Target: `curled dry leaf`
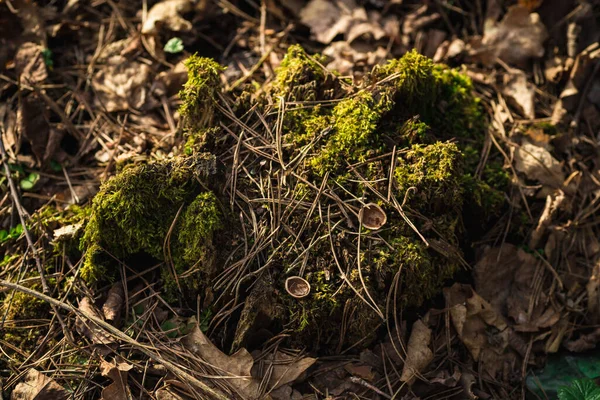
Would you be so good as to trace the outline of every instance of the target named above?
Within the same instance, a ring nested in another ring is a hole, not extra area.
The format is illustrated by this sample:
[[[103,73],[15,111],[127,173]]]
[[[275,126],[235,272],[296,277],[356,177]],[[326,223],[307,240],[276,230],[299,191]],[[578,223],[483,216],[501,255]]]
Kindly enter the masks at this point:
[[[431,336],[432,332],[423,321],[420,319],[414,323],[407,347],[407,354],[400,380],[406,382],[410,385],[414,382],[416,378],[433,359],[433,353],[430,348],[431,342]]]
[[[102,390],[102,396],[101,400],[131,400],[131,393],[127,384],[128,372],[134,367],[127,363],[123,363],[109,362],[102,359],[100,366],[101,375],[107,377],[113,381],[111,384]]]
[[[351,43],[360,37],[366,37],[377,40],[387,37],[396,37],[399,29],[399,24],[395,16],[382,18],[380,13],[374,11],[369,13],[362,7],[357,5],[354,0],[341,0],[333,2],[326,0],[312,0],[300,11],[300,18],[302,23],[310,28],[316,40],[327,45],[338,35],[344,35],[346,42]]]
[[[518,70],[513,70],[509,73],[504,75],[504,82],[503,93],[517,108],[520,114],[529,119],[533,119],[535,116],[534,102],[535,96],[535,87],[532,83],[528,82],[526,74],[522,71]]]
[[[195,325],[191,332],[182,338],[181,342],[185,348],[212,366],[218,375],[222,376],[226,379],[228,386],[232,388],[244,399],[257,399],[261,397],[260,381],[251,376],[251,371],[254,361],[249,352],[245,349],[241,349],[230,356],[226,355],[213,344],[203,333],[196,322],[194,321]]]
[[[307,357],[298,358],[279,351],[276,351],[274,355],[271,353],[262,360],[260,366],[263,373],[262,374],[258,373],[255,375],[266,375],[267,372],[269,377],[268,386],[271,391],[272,390],[279,388],[298,379],[301,375],[317,361],[315,358]],[[253,367],[257,369],[258,365]]]
[[[15,56],[15,68],[19,77],[20,84],[33,86],[41,83],[48,77],[48,73],[43,54],[43,47],[35,43],[27,42],[20,46]]]
[[[475,361],[478,361],[483,350],[493,346],[495,350],[501,351],[505,349],[508,343],[508,327],[506,323],[500,315],[496,313],[492,306],[477,294],[473,290],[469,285],[464,285],[456,283],[452,287],[444,289],[444,296],[450,311],[452,323],[465,347],[469,350]],[[488,334],[488,328],[495,328],[496,333],[492,336]]]
[[[55,242],[63,240],[72,238],[82,227],[84,223],[78,223],[76,224],[66,225],[54,230],[53,234],[54,238],[53,238]]]
[[[132,108],[137,109],[141,108],[147,101],[149,89],[148,84],[151,77],[151,70],[148,65],[133,61],[130,61],[120,56],[110,57],[107,63],[94,76],[92,80],[92,85],[95,91],[96,97],[94,101],[95,105],[99,107],[103,107],[109,112],[125,110]]]
[[[535,331],[541,328],[547,328],[557,323],[561,313],[554,309],[544,293],[537,293],[532,282],[543,279],[543,275],[546,270],[537,258],[511,244],[505,244],[500,247],[488,249],[475,267],[475,284],[478,294],[490,303],[494,310],[498,313],[506,314],[514,320],[517,325],[513,328],[518,331]]]
[[[65,400],[71,397],[69,393],[52,379],[46,376],[40,372],[32,368],[30,368],[25,375],[22,381],[16,385],[12,393],[11,400]]]
[[[194,10],[194,3],[190,0],[164,0],[154,5],[149,11],[146,20],[143,25],[141,32],[144,34],[157,34],[162,27],[166,28],[172,31],[191,31],[192,27],[192,24],[180,15]]]
[[[522,66],[528,62],[531,58],[538,58],[544,56],[544,48],[543,44],[548,36],[547,30],[537,13],[530,13],[527,8],[519,5],[515,5],[510,7],[504,17],[498,25],[490,21],[486,21],[486,28],[482,43],[483,47],[480,53],[476,58],[485,64],[490,65],[494,63],[497,57],[511,65]]]
[[[51,130],[48,121],[48,114],[47,109],[41,98],[37,94],[33,93],[23,97],[19,104],[17,115],[17,131],[25,137],[31,146],[31,149],[38,163],[43,163],[45,156],[47,147],[49,142]]]
[[[350,74],[358,69],[357,67],[362,66],[369,67],[380,63],[385,60],[388,53],[384,47],[378,45],[375,49],[373,45],[358,41],[356,41],[351,44],[345,41],[338,41],[332,43],[323,50],[323,54],[333,59],[325,67],[331,71],[337,71],[343,75]]]
[[[547,149],[541,146],[537,146],[525,139],[520,147],[516,149],[514,154],[515,168],[520,172],[526,175],[528,179],[540,182],[542,184],[554,188],[560,188],[564,182],[565,178],[562,168],[561,163],[555,159]]]
[[[77,315],[76,324],[76,328],[79,333],[93,342],[91,343],[108,346],[115,343],[113,339],[101,328],[97,326],[92,322]],[[78,308],[85,314],[94,316],[102,320],[102,316],[93,303],[88,297],[85,297],[81,300]]]
[[[105,319],[113,324],[113,325],[117,323],[120,317],[124,302],[124,291],[122,283],[119,282],[114,284],[111,288],[108,293],[107,299],[103,305],[102,309]]]

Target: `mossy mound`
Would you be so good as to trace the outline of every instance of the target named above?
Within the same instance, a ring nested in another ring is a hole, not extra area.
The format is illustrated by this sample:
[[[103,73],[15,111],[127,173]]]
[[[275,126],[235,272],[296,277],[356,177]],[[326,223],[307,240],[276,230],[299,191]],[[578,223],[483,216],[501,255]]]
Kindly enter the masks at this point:
[[[199,289],[203,279],[215,273],[213,235],[221,226],[221,212],[214,194],[202,188],[199,180],[205,173],[202,156],[195,159],[181,157],[174,160],[127,166],[119,173],[104,183],[92,203],[90,219],[86,226],[82,244],[86,251],[85,261],[81,271],[82,278],[88,282],[93,282],[103,277],[114,275],[114,271],[106,266],[115,265],[115,259],[124,260],[136,255],[145,254],[174,267],[174,271],[165,270],[165,288],[170,295],[176,287],[175,273],[188,276],[182,284],[188,289]]]
[[[476,175],[477,153],[483,146],[485,120],[469,79],[414,52],[377,69],[358,87],[324,70],[319,56],[309,56],[300,46],[291,46],[272,82],[255,95],[252,90],[239,94],[218,93],[218,73],[222,68],[212,61],[194,56],[188,60],[189,78],[182,95],[187,140],[183,155],[171,161],[127,168],[104,184],[92,205],[93,212],[83,242],[88,251],[82,275],[91,282],[99,276],[107,252],[121,260],[141,252],[173,265],[176,274],[196,281],[185,284],[195,290],[205,285],[220,295],[213,307],[235,309],[246,299],[234,344],[243,346],[254,327],[280,329],[290,333],[293,342],[331,351],[366,344],[395,308],[421,304],[438,293],[443,284],[463,264],[461,247],[468,246],[463,230],[464,204],[474,205],[487,218],[502,206],[503,195]],[[217,163],[212,188],[229,200],[232,215],[241,218],[241,227],[226,221],[229,233],[227,249],[214,247],[215,232],[226,225],[216,199],[197,176],[198,165],[206,165],[206,153],[213,154]],[[361,208],[374,202],[387,214],[387,223],[378,230],[365,229],[359,219]],[[285,279],[298,274],[311,284],[310,295],[299,299],[286,294]],[[262,307],[253,300],[267,296],[274,307]],[[247,320],[262,315],[260,324]],[[265,291],[266,281],[272,290]]]

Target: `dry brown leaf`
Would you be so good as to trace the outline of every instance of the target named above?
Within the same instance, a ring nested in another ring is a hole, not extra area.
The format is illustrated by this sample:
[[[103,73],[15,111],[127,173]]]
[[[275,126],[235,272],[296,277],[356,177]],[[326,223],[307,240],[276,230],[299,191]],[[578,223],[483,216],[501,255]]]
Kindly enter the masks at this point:
[[[162,27],[166,28],[172,31],[192,31],[192,23],[183,18],[181,14],[187,13],[193,10],[194,6],[192,0],[164,0],[154,5],[149,11],[146,20],[143,25],[141,32],[144,34],[157,34]]]
[[[93,342],[91,343],[108,346],[114,344],[114,339],[110,336],[101,328],[97,326],[92,322],[84,318],[78,316],[76,320],[76,328],[79,333]],[[79,306],[79,310],[85,314],[94,316],[102,320],[102,316],[93,303],[88,297],[84,297],[80,302]]]
[[[42,83],[48,76],[47,66],[46,66],[42,52],[44,48],[36,43],[28,42],[20,46],[14,58],[16,72],[18,74],[20,83],[24,85],[37,85]]]
[[[542,279],[545,269],[537,258],[511,244],[505,244],[500,247],[487,249],[475,267],[475,285],[478,294],[489,302],[496,312],[510,316],[516,322],[515,331],[535,331],[541,328],[547,328],[558,322],[561,314],[550,305],[546,306],[546,296],[543,292],[536,295],[533,283],[538,279]]]
[[[276,389],[282,386],[295,381],[299,377],[318,360],[314,358],[308,357],[297,358],[278,351],[274,354],[269,354],[263,361],[263,370],[268,371],[270,370],[269,387],[270,390]]]
[[[64,388],[59,385],[52,379],[46,376],[40,372],[32,368],[30,368],[25,375],[23,381],[17,384],[12,393],[11,400],[60,400],[67,399],[71,396]]]
[[[560,188],[564,182],[565,178],[562,168],[561,163],[554,158],[547,149],[541,146],[537,146],[525,139],[520,147],[515,150],[514,157],[516,170],[526,175],[529,180],[539,181],[541,184],[546,185],[552,188]]]
[[[310,28],[316,40],[327,45],[338,35],[344,35],[345,41],[349,44],[360,38],[379,40],[386,37],[394,38],[398,36],[399,24],[397,18],[393,16],[382,18],[381,14],[375,11],[368,12],[362,7],[357,5],[354,0],[341,0],[334,2],[326,0],[312,0],[300,11],[300,18],[302,23]]]
[[[566,349],[572,352],[582,352],[596,348],[597,345],[600,341],[600,328],[596,328],[590,333],[582,335],[578,338],[574,340],[565,341],[564,345]]]
[[[82,222],[74,224],[66,225],[54,230],[53,235],[53,240],[56,242],[65,239],[70,239],[82,228],[83,224]]]
[[[468,285],[456,284],[443,290],[450,312],[451,319],[459,337],[467,349],[469,350],[475,361],[479,360],[480,355],[484,349],[491,347],[496,351],[501,353],[508,346],[508,338],[509,334],[508,327],[502,316],[496,313],[491,305],[482,298]],[[494,328],[493,335],[488,332],[489,328]]]
[[[300,19],[303,24],[309,27],[316,40],[325,44],[329,44],[338,34],[346,32],[351,22],[351,11],[355,9],[357,4],[352,0],[345,0],[339,3],[322,0],[311,0],[300,12]]]
[[[128,372],[134,367],[127,363],[108,362],[103,359],[102,358],[100,366],[101,375],[107,377],[113,381],[111,384],[102,390],[102,396],[101,400],[131,400],[131,393],[127,383]]]
[[[376,374],[372,367],[368,365],[355,364],[344,365],[344,369],[351,374],[356,377],[358,377],[368,382],[372,382],[375,378]]]
[[[151,70],[148,65],[129,60],[121,56],[110,57],[107,63],[94,76],[92,80],[92,85],[95,91],[96,96],[94,102],[96,106],[103,107],[109,112],[125,110],[132,108],[137,109],[141,108],[147,101],[149,90],[149,82],[151,78]]]
[[[216,371],[226,379],[230,387],[234,388],[239,395],[246,399],[259,399],[261,394],[260,383],[261,382],[251,376],[251,371],[254,361],[249,352],[245,349],[241,349],[230,356],[226,355],[220,350],[207,338],[194,320],[195,325],[191,332],[180,340],[185,348],[212,366]]]
[[[155,393],[157,400],[184,400],[186,399],[174,391],[169,389],[170,388],[159,388]]]
[[[544,48],[543,44],[548,36],[547,30],[537,13],[530,13],[526,7],[515,5],[510,7],[504,17],[498,25],[491,21],[486,21],[486,28],[482,43],[483,47],[482,52],[475,58],[487,65],[492,65],[497,57],[511,65],[522,66],[528,62],[531,58],[541,58],[544,54]]]
[[[518,70],[512,70],[511,72],[504,75],[504,82],[503,93],[517,108],[520,114],[529,119],[533,119],[535,116],[534,102],[535,96],[535,87],[532,83],[528,82],[526,74],[522,71]]]
[[[43,163],[46,153],[46,149],[49,142],[50,134],[50,126],[48,122],[47,108],[40,97],[34,93],[23,97],[19,104],[17,115],[17,131],[24,136],[31,146],[31,149],[38,163]]]
[[[400,380],[406,382],[410,385],[414,382],[416,378],[433,359],[433,353],[430,348],[431,342],[431,336],[432,332],[423,321],[420,319],[414,323],[407,347],[407,354],[405,363],[402,372]]]
[[[108,293],[107,299],[103,305],[102,309],[105,319],[115,325],[118,321],[120,317],[124,302],[124,291],[122,283],[119,282],[114,284],[111,288]]]
[[[587,284],[586,289],[588,297],[588,316],[593,323],[597,323],[600,322],[600,259],[594,265],[591,275]]]
[[[353,73],[361,66],[372,66],[380,63],[385,60],[388,53],[386,49],[380,46],[374,47],[374,46],[363,42],[357,41],[351,44],[345,41],[339,41],[331,44],[323,50],[323,54],[333,59],[325,67],[332,71],[336,71],[344,75]]]

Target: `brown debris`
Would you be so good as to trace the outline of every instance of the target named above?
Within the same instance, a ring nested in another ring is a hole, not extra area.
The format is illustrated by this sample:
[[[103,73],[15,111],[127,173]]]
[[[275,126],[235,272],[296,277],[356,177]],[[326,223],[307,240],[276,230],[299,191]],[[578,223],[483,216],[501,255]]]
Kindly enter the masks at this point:
[[[31,367],[26,373],[22,382],[16,385],[12,394],[11,400],[65,400],[69,398],[70,394],[53,380],[42,373]]]

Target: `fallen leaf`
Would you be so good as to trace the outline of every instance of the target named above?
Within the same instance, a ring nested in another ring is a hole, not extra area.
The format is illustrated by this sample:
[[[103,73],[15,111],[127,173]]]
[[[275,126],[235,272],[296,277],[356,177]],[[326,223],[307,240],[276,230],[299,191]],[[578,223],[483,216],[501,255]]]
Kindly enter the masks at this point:
[[[67,399],[71,396],[67,391],[53,380],[40,372],[32,368],[30,368],[25,375],[22,381],[16,385],[12,393],[11,400],[60,400]]]
[[[110,58],[107,62],[94,76],[92,80],[92,86],[96,95],[94,102],[96,106],[103,107],[109,112],[133,109],[140,109],[147,101],[149,90],[148,84],[151,77],[151,70],[149,66],[135,61],[130,61],[121,56],[115,56]]]
[[[597,261],[594,265],[593,269],[586,287],[588,298],[588,311],[590,320],[594,323],[600,322],[600,261]]]
[[[317,361],[315,358],[307,357],[298,358],[279,351],[277,351],[274,356],[270,354],[261,361],[261,369],[264,371],[269,371],[269,381],[268,386],[271,391],[289,383],[293,382]]]
[[[159,388],[155,393],[157,400],[184,400],[186,399],[168,388]]]
[[[55,242],[65,239],[69,239],[73,237],[82,227],[83,223],[74,224],[66,225],[54,230],[53,234],[54,238],[53,238]]]
[[[261,394],[260,382],[251,376],[251,371],[254,361],[248,350],[242,348],[230,356],[226,355],[213,344],[204,334],[200,329],[196,321],[194,321],[195,325],[190,333],[181,339],[181,342],[185,348],[208,363],[221,374],[223,374],[223,379],[227,379],[228,384],[244,399],[259,399]]]
[[[331,43],[336,36],[343,35],[346,42],[350,44],[359,38],[378,40],[385,38],[394,38],[398,36],[399,24],[395,15],[383,18],[379,12],[375,11],[368,12],[362,7],[357,5],[354,0],[341,0],[334,2],[326,0],[310,0],[300,12],[301,23],[309,27],[316,40],[325,44]]]
[[[124,296],[125,296],[122,283],[118,282],[113,285],[109,291],[105,302],[102,307],[102,309],[105,319],[115,325],[118,321],[120,317],[124,302]]]
[[[76,323],[76,328],[79,333],[92,341],[92,343],[100,345],[109,346],[115,344],[114,339],[109,336],[104,330],[85,318],[77,316]],[[85,314],[94,316],[102,320],[102,316],[93,303],[88,297],[84,297],[79,304],[79,310]]]
[[[523,66],[532,58],[541,58],[544,54],[544,48],[543,44],[548,36],[547,30],[537,13],[530,13],[527,8],[519,5],[512,5],[508,10],[504,17],[498,25],[487,20],[483,39],[481,53],[475,58],[487,65],[492,65],[497,57],[511,65],[519,66]]]
[[[113,381],[111,384],[102,390],[102,396],[101,400],[131,400],[131,393],[128,385],[127,384],[128,372],[134,367],[127,363],[123,363],[109,362],[101,359],[100,370],[102,376],[107,377]]]
[[[33,93],[23,97],[19,104],[17,115],[17,131],[25,137],[31,146],[31,150],[39,164],[43,163],[46,153],[46,148],[48,144],[50,136],[50,126],[48,122],[49,117],[46,106],[37,94]]]
[[[561,313],[555,309],[547,302],[545,293],[536,293],[533,283],[538,279],[542,279],[545,269],[537,258],[511,244],[505,244],[499,247],[486,250],[483,256],[475,266],[475,286],[478,294],[490,303],[496,312],[507,315],[513,319],[516,325],[514,329],[520,331],[535,331],[541,328],[547,328],[558,322]]]
[[[44,59],[43,52],[44,48],[36,43],[28,42],[20,46],[15,56],[15,67],[21,84],[34,86],[40,84],[47,79],[48,75],[47,67]]]
[[[325,0],[310,0],[300,12],[300,19],[303,24],[309,27],[316,40],[325,44],[329,44],[338,34],[346,32],[351,22],[351,10],[355,9],[356,5],[353,0],[345,0],[338,3]]]
[[[529,180],[538,181],[543,184],[553,188],[557,188],[561,187],[565,179],[561,164],[552,156],[548,150],[541,146],[537,146],[525,139],[519,148],[515,149],[514,157],[516,170],[526,175]]]
[[[376,47],[357,41],[351,44],[345,41],[338,41],[331,44],[323,50],[323,54],[333,59],[325,67],[331,71],[337,71],[343,75],[355,73],[358,70],[363,67],[367,69],[385,60],[388,54],[387,50],[381,46]]]
[[[143,24],[141,31],[144,34],[155,34],[159,33],[160,29],[164,27],[172,31],[192,31],[192,23],[183,18],[181,14],[187,13],[193,10],[194,6],[192,0],[164,0],[154,5],[149,11],[146,20]]]
[[[451,319],[460,339],[476,361],[478,360],[483,349],[492,346],[498,351],[501,352],[505,349],[508,343],[508,334],[507,325],[502,316],[496,313],[491,305],[482,298],[468,285],[464,285],[456,283],[452,287],[444,289],[444,296],[449,307]],[[495,328],[490,331],[487,330],[491,328]]]
[[[527,80],[526,74],[522,71],[518,70],[512,70],[512,71],[504,75],[504,83],[503,92],[513,104],[517,106],[519,113],[529,119],[533,119],[535,116],[534,102],[535,96],[535,86]]]
[[[590,333],[581,335],[580,337],[574,340],[565,341],[564,345],[566,349],[572,352],[582,352],[590,350],[595,348],[600,341],[600,328],[596,328]]]
[[[410,385],[414,382],[416,378],[433,359],[433,353],[430,348],[431,342],[431,336],[432,332],[420,318],[414,324],[408,342],[406,360],[401,375],[400,380],[409,384]]]
[[[354,376],[362,379],[368,382],[372,382],[375,377],[375,373],[372,367],[367,365],[353,364],[349,364],[344,366],[345,370]]]

